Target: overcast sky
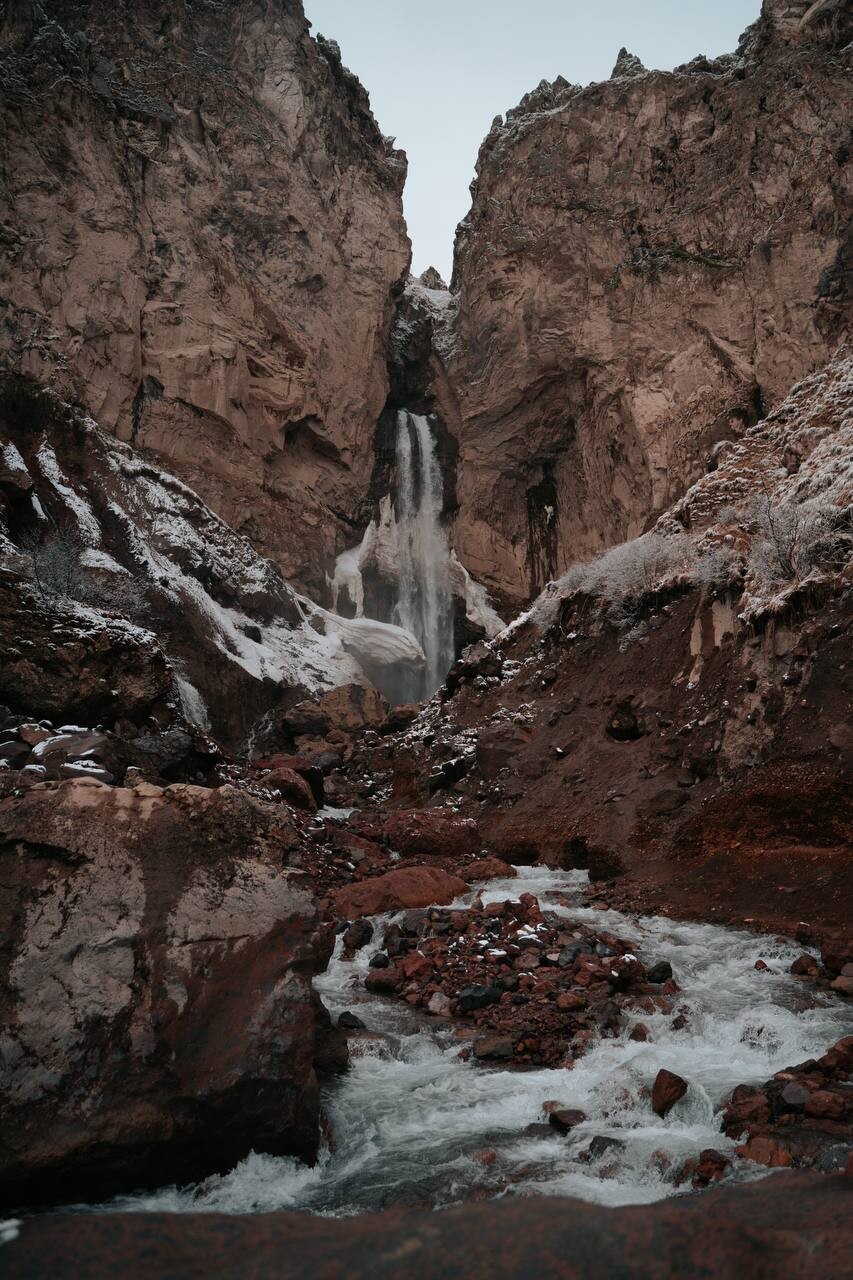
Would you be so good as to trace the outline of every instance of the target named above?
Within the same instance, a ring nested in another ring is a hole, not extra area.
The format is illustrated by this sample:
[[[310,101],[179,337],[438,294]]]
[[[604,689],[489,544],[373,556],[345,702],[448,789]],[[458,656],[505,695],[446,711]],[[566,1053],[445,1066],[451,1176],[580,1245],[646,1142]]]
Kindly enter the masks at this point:
[[[305,12],[318,32],[339,42],[344,60],[367,88],[380,127],[408,153],[409,169],[404,200],[416,275],[431,264],[449,278],[455,225],[466,215],[477,150],[495,115],[505,112],[544,78],[551,81],[561,74],[570,82],[584,84],[609,77],[620,47],[624,45],[650,68],[670,69],[700,53],[712,56],[735,49],[740,32],[759,15],[760,0],[305,0]]]

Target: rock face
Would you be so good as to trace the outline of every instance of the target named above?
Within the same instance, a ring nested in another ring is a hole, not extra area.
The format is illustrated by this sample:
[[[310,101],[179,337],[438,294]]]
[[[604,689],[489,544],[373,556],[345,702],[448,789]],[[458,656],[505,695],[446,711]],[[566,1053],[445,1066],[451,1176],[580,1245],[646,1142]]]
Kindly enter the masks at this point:
[[[386,346],[395,288],[405,273],[410,252],[400,205],[406,157],[379,133],[365,92],[344,67],[334,42],[310,39],[300,0],[228,0],[222,5],[134,5],[117,24],[113,6],[60,0],[37,6],[13,0],[2,21],[2,167],[6,176],[0,206],[4,255],[0,278],[5,310],[0,345],[5,362],[54,383],[124,440],[155,451],[223,517],[304,588],[317,592],[366,493],[371,470],[373,429],[387,395]]]
[[[315,1157],[319,1136],[319,1100],[313,1059],[333,1051],[327,1017],[311,989],[311,974],[329,955],[317,934],[312,898],[283,866],[298,837],[282,806],[263,804],[229,787],[211,790],[190,786],[112,788],[87,779],[42,785],[0,803],[1,917],[7,922],[2,951],[2,1134],[0,1138],[0,1188],[6,1203],[107,1194],[149,1182],[183,1180],[230,1167],[251,1149]]]
[[[623,50],[612,80],[586,87],[544,82],[502,121],[499,116],[480,151],[471,212],[459,228],[450,319],[433,346],[433,396],[459,446],[454,546],[472,575],[510,606],[520,604],[573,562],[640,532],[700,475],[715,444],[736,438],[801,377],[824,364],[845,327],[849,270],[845,107],[851,21],[848,6],[769,1],[736,55],[694,61],[671,73],[646,71]]]
[[[33,1219],[22,1224],[20,1237],[3,1247],[4,1276],[16,1280],[51,1274],[59,1279],[98,1280],[143,1269],[149,1280],[208,1274],[212,1255],[222,1274],[247,1277],[345,1274],[355,1280],[398,1280],[400,1253],[417,1255],[419,1274],[430,1280],[511,1280],[532,1274],[550,1280],[608,1280],[615,1275],[633,1280],[656,1276],[688,1280],[704,1272],[728,1280],[748,1275],[758,1280],[811,1280],[816,1275],[843,1275],[852,1245],[849,1179],[787,1174],[749,1185],[670,1199],[656,1204],[609,1209],[575,1200],[546,1197],[455,1207],[440,1213],[392,1213],[328,1220],[301,1213],[247,1215],[187,1214],[117,1214]]]
[[[823,371],[804,380],[778,410],[751,429],[660,519],[656,534],[613,549],[588,569],[572,571],[543,593],[530,610],[492,646],[492,664],[462,663],[452,691],[404,733],[373,748],[374,784],[389,785],[399,760],[406,760],[410,793],[422,792],[438,764],[473,750],[470,769],[453,783],[454,822],[467,814],[476,819],[487,852],[510,861],[588,868],[599,892],[647,910],[661,904],[676,915],[795,931],[805,921],[822,933],[849,937],[849,899],[853,888],[851,780],[853,766],[850,589],[853,549],[850,531],[853,371],[848,350]],[[841,950],[831,968],[840,995],[847,989]]]
[[[276,717],[307,694],[331,690],[323,715],[342,726],[382,722],[388,706],[368,682],[362,662],[380,679],[389,666],[423,665],[423,654],[414,638],[399,627],[338,617],[294,592],[275,563],[262,557],[173,474],[155,467],[137,450],[102,431],[92,419],[27,378],[0,375],[0,589],[5,603],[0,628],[7,660],[0,671],[0,696],[13,711],[60,719],[142,717],[171,693],[189,720],[216,733],[229,745],[242,742],[262,715]]]

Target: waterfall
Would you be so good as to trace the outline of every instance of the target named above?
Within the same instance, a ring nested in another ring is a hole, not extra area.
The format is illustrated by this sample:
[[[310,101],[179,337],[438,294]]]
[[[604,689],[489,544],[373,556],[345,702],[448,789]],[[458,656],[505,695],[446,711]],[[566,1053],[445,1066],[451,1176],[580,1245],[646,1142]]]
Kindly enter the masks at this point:
[[[442,474],[436,452],[436,444],[426,417],[399,410],[397,417],[396,457],[398,477],[397,511],[399,544],[399,582],[395,621],[418,637],[426,657],[426,666],[410,696],[414,698],[428,697],[441,685],[454,657],[453,599],[449,545],[441,520],[444,499]]]

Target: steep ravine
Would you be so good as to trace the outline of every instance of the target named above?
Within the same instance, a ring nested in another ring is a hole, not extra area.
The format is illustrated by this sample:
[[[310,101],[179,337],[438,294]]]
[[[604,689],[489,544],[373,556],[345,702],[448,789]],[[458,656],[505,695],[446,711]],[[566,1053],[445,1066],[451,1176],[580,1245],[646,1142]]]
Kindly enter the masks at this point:
[[[839,0],[769,0],[734,54],[659,73],[622,50],[610,82],[583,87],[544,82],[492,128],[481,150],[450,289],[431,271],[412,281],[400,199],[405,167],[331,40],[311,39],[299,0],[130,5],[12,2],[0,20],[0,362],[0,1199],[23,1220],[0,1224],[0,1268],[16,1275],[360,1275],[596,1277],[840,1276],[849,1254],[853,1165],[853,735],[853,356],[849,345],[848,121],[851,16]]]

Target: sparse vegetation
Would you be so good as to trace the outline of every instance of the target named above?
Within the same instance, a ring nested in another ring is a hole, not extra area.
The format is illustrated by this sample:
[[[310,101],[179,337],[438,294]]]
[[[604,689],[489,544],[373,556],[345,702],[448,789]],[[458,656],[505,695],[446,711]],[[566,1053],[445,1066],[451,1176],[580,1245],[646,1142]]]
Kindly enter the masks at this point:
[[[94,569],[85,563],[86,549],[73,526],[66,524],[51,524],[47,530],[33,531],[21,540],[21,549],[30,560],[33,581],[44,601],[50,603],[60,599],[72,600],[130,618],[139,615],[145,603],[145,586],[139,579],[115,566],[115,571]]]

